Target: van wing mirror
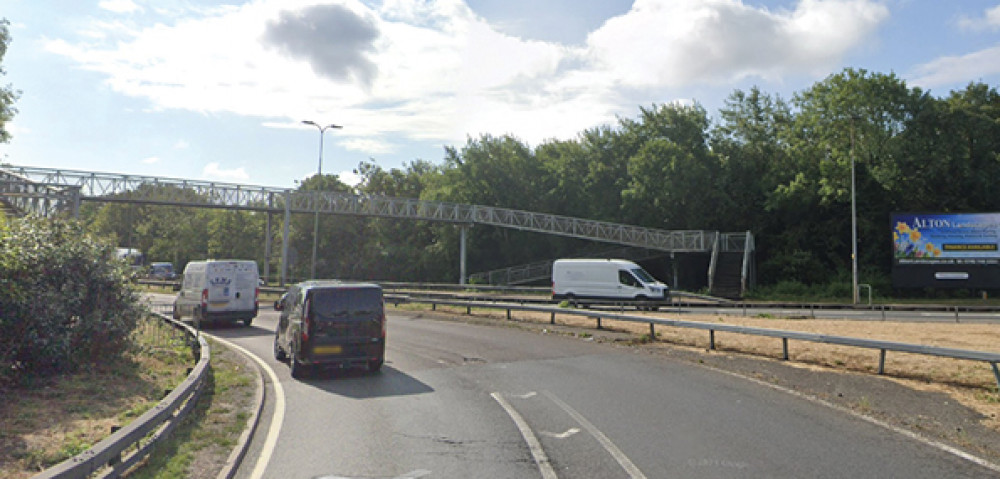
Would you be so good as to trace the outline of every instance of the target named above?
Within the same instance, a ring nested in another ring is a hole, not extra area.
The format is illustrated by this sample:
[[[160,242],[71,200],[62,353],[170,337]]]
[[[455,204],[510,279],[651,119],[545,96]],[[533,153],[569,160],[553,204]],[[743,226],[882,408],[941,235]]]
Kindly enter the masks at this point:
[[[282,295],[279,299],[274,302],[274,309],[277,311],[283,311],[284,309],[284,302],[287,297],[287,293]]]

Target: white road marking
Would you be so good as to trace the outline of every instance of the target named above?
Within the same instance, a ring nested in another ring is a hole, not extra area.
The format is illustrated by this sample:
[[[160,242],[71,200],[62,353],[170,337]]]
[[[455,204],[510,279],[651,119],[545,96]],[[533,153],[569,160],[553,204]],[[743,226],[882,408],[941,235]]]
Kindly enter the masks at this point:
[[[543,434],[549,437],[560,439],[565,439],[582,431],[578,428],[572,428],[562,433],[555,433],[544,431],[539,431]]]
[[[520,399],[528,399],[533,397],[537,395],[537,393],[535,392],[530,392],[523,395],[516,395],[514,396]]]
[[[251,358],[267,373],[271,380],[275,391],[275,408],[274,413],[267,436],[255,466],[250,476],[251,479],[261,479],[275,449],[280,429],[282,425],[285,412],[285,397],[282,386],[275,373],[263,360],[241,346],[213,335],[209,335],[215,340],[240,351],[247,356]]]
[[[554,470],[538,439],[523,418],[506,400],[500,393],[494,392],[491,395],[507,413],[515,423],[521,434],[527,444],[535,462],[538,467],[543,479],[559,479]]]
[[[646,477],[614,443],[582,415],[547,390],[544,394],[572,417],[592,435],[596,438],[609,453],[622,467],[631,478],[636,479],[646,479]]]

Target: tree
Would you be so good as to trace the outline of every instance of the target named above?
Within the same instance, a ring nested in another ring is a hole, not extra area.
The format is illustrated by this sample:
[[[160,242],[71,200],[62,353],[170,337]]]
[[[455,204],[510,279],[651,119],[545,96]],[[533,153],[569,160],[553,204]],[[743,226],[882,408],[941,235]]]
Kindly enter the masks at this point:
[[[14,104],[21,93],[13,89],[12,85],[0,86],[0,143],[8,143],[11,137],[9,132],[6,128],[7,123],[12,120],[17,111],[14,106]],[[5,19],[0,20],[0,77],[6,76],[6,71],[1,65],[11,39],[9,32],[9,22]]]

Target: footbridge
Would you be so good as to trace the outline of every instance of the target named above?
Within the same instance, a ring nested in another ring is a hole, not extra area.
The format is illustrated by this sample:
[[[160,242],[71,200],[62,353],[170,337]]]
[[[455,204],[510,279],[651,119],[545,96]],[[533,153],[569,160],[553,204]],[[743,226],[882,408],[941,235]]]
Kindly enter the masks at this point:
[[[569,237],[674,253],[718,253],[723,245],[733,242],[716,231],[685,230],[671,231],[504,208],[326,191],[298,191],[293,189],[207,181],[9,165],[0,165],[0,198],[20,212],[48,216],[59,214],[76,216],[82,201],[116,202],[268,212],[268,239],[270,238],[271,214],[284,215],[282,258],[282,283],[286,277],[287,249],[290,214],[297,213],[349,215],[446,222],[461,225],[461,276],[463,284],[466,277],[465,256],[465,228],[471,225],[486,225]],[[266,254],[269,258],[271,246],[268,241]],[[747,262],[752,251],[746,250]]]

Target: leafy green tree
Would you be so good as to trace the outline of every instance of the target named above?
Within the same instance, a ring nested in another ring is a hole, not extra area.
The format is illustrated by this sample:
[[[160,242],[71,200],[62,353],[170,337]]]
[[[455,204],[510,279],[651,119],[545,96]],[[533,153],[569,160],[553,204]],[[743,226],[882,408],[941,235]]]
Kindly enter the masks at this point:
[[[7,123],[12,120],[17,111],[14,105],[21,93],[15,90],[9,84],[5,86],[0,84],[0,143],[5,143],[9,141],[11,136],[6,127]],[[0,20],[0,77],[6,76],[6,71],[2,66],[2,62],[11,40],[9,29],[9,22],[5,19]]]
[[[622,193],[624,213],[621,221],[656,228],[680,230],[689,229],[711,229],[717,227],[714,222],[727,199],[719,189],[721,171],[717,156],[708,149],[707,137],[709,121],[705,110],[699,106],[690,107],[675,104],[659,106],[649,109],[642,108],[641,121],[623,121],[623,136],[630,138],[639,148],[630,155],[628,166],[629,183]]]

